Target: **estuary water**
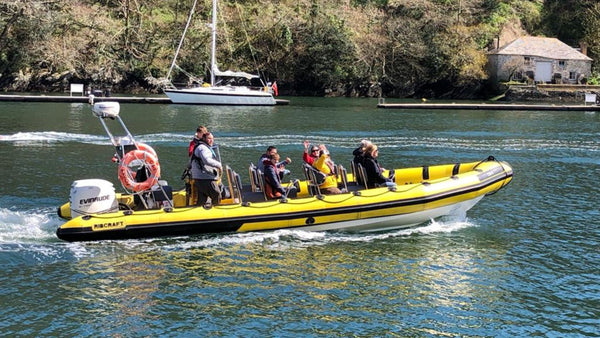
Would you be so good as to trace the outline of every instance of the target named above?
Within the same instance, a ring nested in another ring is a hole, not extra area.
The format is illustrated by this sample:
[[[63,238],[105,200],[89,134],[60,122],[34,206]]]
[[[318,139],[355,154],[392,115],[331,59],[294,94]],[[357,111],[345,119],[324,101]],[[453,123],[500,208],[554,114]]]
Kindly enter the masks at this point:
[[[376,109],[376,99],[291,98],[291,105],[256,108],[121,104],[121,117],[138,140],[150,144],[158,153],[164,178],[175,188],[184,187],[180,177],[187,160],[187,146],[198,123],[213,129],[223,159],[248,182],[247,169],[269,145],[277,145],[280,154],[291,157],[292,176],[301,177],[302,140],[327,144],[335,161],[347,165],[358,142],[367,137],[380,146],[380,162],[387,168],[473,161],[492,155],[513,165],[514,182],[495,194],[485,198],[462,218],[432,221],[412,229],[371,234],[320,233],[287,231],[68,244],[56,238],[55,231],[61,223],[55,208],[67,201],[72,180],[101,177],[118,185],[116,166],[110,161],[114,151],[102,126],[86,104],[46,103],[0,103],[0,296],[0,335],[29,337],[50,336],[139,336],[336,337],[360,336],[461,337],[536,336],[551,337],[600,337],[600,122],[599,112],[524,111],[388,110]]]

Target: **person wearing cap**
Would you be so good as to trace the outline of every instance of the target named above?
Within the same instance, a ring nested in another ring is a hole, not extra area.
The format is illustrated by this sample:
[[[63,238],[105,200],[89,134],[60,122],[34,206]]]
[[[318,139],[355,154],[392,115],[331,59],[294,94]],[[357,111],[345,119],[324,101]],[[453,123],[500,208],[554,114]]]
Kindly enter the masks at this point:
[[[319,149],[320,148],[315,145],[310,145],[309,141],[307,140],[303,141],[304,147],[303,159],[307,164],[312,165],[319,157]],[[310,152],[309,150],[310,147]]]

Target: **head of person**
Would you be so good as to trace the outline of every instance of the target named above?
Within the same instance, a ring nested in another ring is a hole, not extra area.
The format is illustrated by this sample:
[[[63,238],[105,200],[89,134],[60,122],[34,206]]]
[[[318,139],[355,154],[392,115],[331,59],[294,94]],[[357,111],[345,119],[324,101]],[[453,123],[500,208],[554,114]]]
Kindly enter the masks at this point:
[[[319,157],[320,155],[320,151],[319,147],[315,145],[311,145],[309,148],[309,155],[315,157]]]
[[[266,151],[267,156],[268,155],[277,154],[277,150],[275,146],[269,146]]]
[[[276,151],[275,153],[269,154],[268,157],[270,161],[274,164],[275,164],[279,161],[280,157],[280,156]]]
[[[214,135],[210,132],[208,132],[203,135],[202,140],[207,144],[211,146],[213,145],[214,141]]]
[[[325,145],[324,144],[320,144],[318,147],[318,155],[319,157],[325,155],[329,155],[329,153]]]
[[[364,152],[367,146],[371,145],[372,144],[371,141],[364,139],[360,142],[359,146],[363,151]]]
[[[204,126],[201,125],[197,127],[195,135],[198,139],[202,139],[203,135],[207,133],[208,133],[208,129]]]
[[[378,155],[378,146],[374,144],[369,144],[369,145],[365,147],[365,154],[369,155],[373,157],[377,157]]]

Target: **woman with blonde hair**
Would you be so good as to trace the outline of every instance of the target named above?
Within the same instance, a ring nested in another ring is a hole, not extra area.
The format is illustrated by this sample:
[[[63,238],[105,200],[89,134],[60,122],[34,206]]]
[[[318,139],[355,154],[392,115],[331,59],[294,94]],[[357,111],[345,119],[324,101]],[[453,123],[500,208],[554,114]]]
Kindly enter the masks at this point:
[[[367,186],[370,188],[385,185],[394,181],[390,178],[387,178],[383,175],[383,169],[379,164],[377,160],[378,154],[378,146],[374,144],[370,144],[365,147],[362,166],[363,165],[366,172]],[[390,174],[390,177],[393,175],[393,170]]]

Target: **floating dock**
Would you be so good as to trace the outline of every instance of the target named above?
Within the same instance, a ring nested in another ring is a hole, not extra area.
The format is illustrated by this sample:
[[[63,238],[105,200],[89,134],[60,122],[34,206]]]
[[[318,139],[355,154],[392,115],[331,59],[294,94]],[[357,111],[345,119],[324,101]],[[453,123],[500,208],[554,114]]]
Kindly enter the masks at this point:
[[[48,95],[0,95],[0,101],[31,102],[55,102],[78,103],[88,103],[91,99],[87,96],[70,96]],[[94,96],[93,100],[96,102],[107,101],[113,101],[121,103],[134,103],[157,104],[172,104],[171,100],[167,97],[158,96],[152,97],[120,96],[111,96],[107,97],[101,96]],[[289,105],[290,101],[288,100],[276,99],[276,105]]]
[[[502,104],[492,103],[385,103],[380,101],[377,107],[387,109],[411,109],[434,110],[444,109],[445,110],[520,110],[529,111],[533,110],[538,111],[600,111],[600,105],[571,105],[549,104],[520,104],[506,103]]]

